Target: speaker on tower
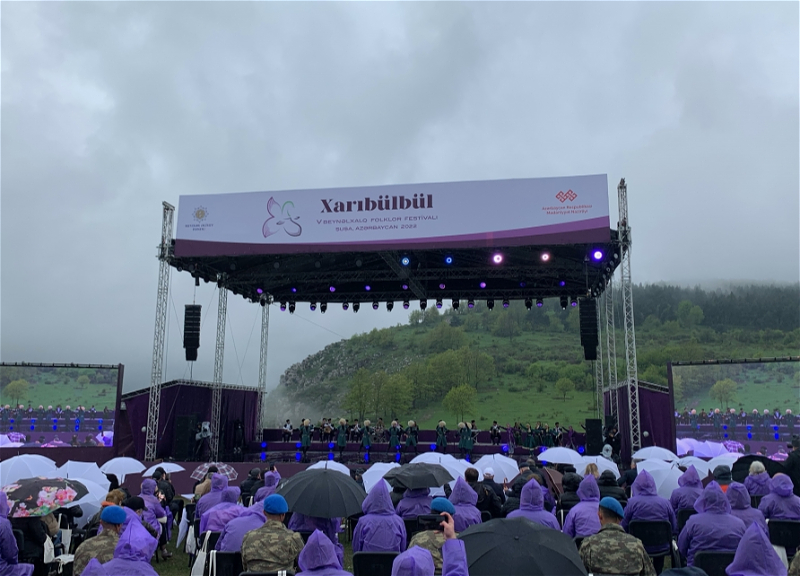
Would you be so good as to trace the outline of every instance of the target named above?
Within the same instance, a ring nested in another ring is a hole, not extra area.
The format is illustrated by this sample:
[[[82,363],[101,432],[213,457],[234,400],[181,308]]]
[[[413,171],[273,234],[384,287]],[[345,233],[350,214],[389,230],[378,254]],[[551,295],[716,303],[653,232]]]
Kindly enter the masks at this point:
[[[597,360],[597,349],[599,342],[597,324],[597,313],[596,300],[592,298],[584,298],[579,300],[580,339],[584,350],[584,355],[586,360]]]
[[[183,345],[185,349],[185,353],[186,361],[197,361],[197,353],[200,343],[201,305],[185,305],[184,331],[183,338]]]
[[[600,419],[586,419],[585,422],[586,454],[590,456],[600,455],[603,447],[602,422]]]

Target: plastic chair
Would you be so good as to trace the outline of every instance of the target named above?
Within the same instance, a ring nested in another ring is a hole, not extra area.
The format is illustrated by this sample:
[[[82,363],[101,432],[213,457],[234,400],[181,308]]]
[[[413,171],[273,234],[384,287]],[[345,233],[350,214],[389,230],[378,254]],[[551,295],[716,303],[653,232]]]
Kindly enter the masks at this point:
[[[682,509],[677,512],[677,517],[678,533],[680,534],[687,522],[690,517],[698,513],[693,509]]]
[[[645,547],[655,547],[662,546],[667,548],[661,552],[649,552],[648,555],[652,558],[656,558],[670,556],[672,559],[673,566],[680,566],[680,560],[675,553],[672,543],[672,527],[670,521],[646,521],[634,520],[629,523],[628,528],[628,533],[639,539]]]
[[[396,552],[357,552],[353,554],[353,569],[354,576],[391,576],[393,561],[399,554]]]
[[[300,534],[303,541],[304,545],[308,542],[308,540],[313,533],[312,531],[297,531],[298,534]]]
[[[563,528],[566,516],[566,512],[562,509],[557,511],[557,518],[561,527]]]
[[[187,516],[188,523],[191,524],[194,520],[195,513],[196,509],[196,503],[190,503],[185,505],[183,509],[183,513]]]
[[[418,530],[418,524],[416,518],[404,518],[403,521],[404,521],[407,538],[407,546],[410,541],[412,537]]]
[[[751,507],[756,508],[759,506],[760,502],[763,497],[763,495],[754,495],[756,496],[751,496]]]
[[[23,553],[25,544],[25,540],[23,531],[18,529],[12,529],[16,541],[18,549],[18,562],[23,562]]]
[[[484,510],[480,512],[481,516],[481,522],[484,523],[490,521],[492,518],[492,514],[488,511]]]
[[[295,573],[291,571],[282,571],[278,572],[242,572],[237,576],[294,576]]]
[[[215,571],[210,574],[213,576],[236,576],[242,572],[243,568],[242,561],[242,557],[240,552],[222,552],[214,550],[209,553],[212,558],[209,563],[215,566]]]
[[[800,545],[800,521],[780,520],[772,519],[768,521],[768,527],[770,542],[776,546],[784,546],[787,550],[787,556],[790,551],[795,551]],[[792,553],[791,559],[794,555]]]
[[[706,572],[707,576],[726,576],[726,568],[733,562],[735,555],[735,551],[697,551],[694,556],[694,566]]]

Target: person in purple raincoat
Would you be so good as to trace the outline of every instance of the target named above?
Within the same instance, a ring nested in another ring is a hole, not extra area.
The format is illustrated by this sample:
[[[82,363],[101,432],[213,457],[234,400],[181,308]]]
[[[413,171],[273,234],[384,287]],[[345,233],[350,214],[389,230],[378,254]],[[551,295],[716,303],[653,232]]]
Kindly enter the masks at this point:
[[[600,496],[599,489],[595,477],[590,475],[582,480],[577,491],[580,502],[569,511],[564,522],[563,532],[571,537],[585,537],[598,533],[601,527],[598,516],[598,511]]]
[[[251,507],[246,508],[242,511],[241,515],[228,522],[223,529],[215,547],[216,551],[229,552],[237,552],[241,551],[243,539],[247,532],[260,528],[267,521],[263,511],[263,500],[255,502]]]
[[[343,565],[343,554],[344,552],[343,545],[338,542],[338,533],[341,528],[341,518],[324,518],[308,516],[300,513],[294,512],[289,520],[288,529],[297,532],[313,532],[318,529],[325,534],[336,549],[337,557],[341,565]]]
[[[800,497],[793,495],[793,484],[791,478],[785,474],[779,473],[772,478],[771,485],[771,492],[762,498],[758,508],[764,515],[766,519],[774,519],[800,521]]]
[[[244,509],[237,504],[241,490],[237,487],[229,487],[222,492],[222,498],[220,503],[212,507],[201,516],[200,523],[200,533],[204,532],[208,530],[215,532],[221,532],[227,523],[231,520],[239,516]]]
[[[755,523],[748,527],[737,548],[733,562],[726,569],[726,575],[731,576],[787,576],[787,570],[780,558],[772,546],[766,532]],[[727,494],[731,494],[729,489]]]
[[[696,501],[703,493],[703,487],[702,482],[696,469],[692,464],[687,469],[678,479],[679,488],[674,489],[670,497],[670,503],[675,513],[684,509],[694,509],[694,505]]]
[[[151,479],[146,479],[142,482],[140,496],[145,504],[145,509],[142,516],[143,520],[146,522],[160,535],[162,530],[159,518],[166,518],[166,513],[160,501],[155,495],[157,485],[155,481]]]
[[[469,576],[465,546],[463,541],[457,539],[453,516],[443,512],[442,516],[447,519],[443,521],[443,532],[445,540],[442,550],[443,559],[442,576]],[[435,570],[433,559],[429,551],[418,546],[414,546],[396,557],[393,562],[391,576],[434,576]]]
[[[731,514],[737,517],[743,521],[747,528],[753,523],[757,523],[763,530],[767,530],[767,527],[764,515],[760,510],[751,507],[751,500],[750,495],[743,484],[736,482],[732,482],[729,486],[726,496],[731,506]]]
[[[558,521],[552,513],[544,510],[544,501],[542,493],[537,482],[532,479],[523,486],[520,498],[520,505],[519,509],[513,511],[508,514],[507,518],[523,517],[533,522],[557,530],[561,530]]]
[[[670,501],[658,495],[654,479],[647,470],[640,471],[632,485],[632,495],[624,511],[624,515],[621,525],[626,532],[631,521],[668,521],[671,525],[673,534],[677,532],[677,523],[676,516]],[[651,558],[657,574],[663,570],[664,556]],[[655,553],[667,551],[669,545],[662,546],[650,546],[645,548],[648,553]]]
[[[256,491],[254,501],[263,501],[268,496],[276,492],[278,484],[281,478],[280,474],[276,470],[265,473],[264,478],[264,485]]]
[[[11,524],[7,517],[10,511],[5,492],[0,491],[0,576],[31,576],[35,566],[31,564],[18,563],[18,546],[12,530]]]
[[[114,552],[114,558],[106,563],[100,564],[95,557],[89,562],[83,572],[83,576],[159,576],[151,565],[150,561],[156,549],[158,543],[140,523],[126,521],[126,525],[120,537]]]
[[[477,500],[477,494],[462,477],[458,477],[455,484],[452,492],[448,498],[455,508],[456,512],[454,519],[456,532],[461,532],[471,525],[481,523],[481,515],[476,506]]]
[[[430,507],[432,499],[428,488],[406,490],[403,497],[398,504],[396,508],[396,514],[402,518],[415,518],[420,515],[430,514]]]
[[[222,499],[222,494],[224,490],[228,488],[228,478],[220,473],[214,473],[211,479],[211,491],[200,498],[196,504],[195,517],[202,518],[202,515],[215,505],[220,503]]]
[[[387,486],[385,482],[378,482],[371,490],[361,505],[364,515],[359,519],[353,532],[352,547],[354,552],[402,552],[406,549],[407,535],[403,520],[396,515]]]
[[[697,551],[705,550],[710,551],[732,551],[736,549],[746,528],[743,521],[730,514],[731,508],[726,496],[716,482],[712,481],[705,488],[702,495],[695,504],[695,509],[698,513],[690,517],[680,534],[678,540],[678,547],[682,555],[686,558],[689,566],[694,566],[694,556]]]
[[[756,460],[751,463],[749,470],[749,474],[744,481],[744,485],[751,496],[763,496],[770,493],[771,479],[762,462]]]
[[[352,576],[352,574],[342,569],[341,561],[337,556],[336,549],[329,539],[319,530],[315,530],[311,535],[299,555],[298,562],[300,569],[296,576]]]

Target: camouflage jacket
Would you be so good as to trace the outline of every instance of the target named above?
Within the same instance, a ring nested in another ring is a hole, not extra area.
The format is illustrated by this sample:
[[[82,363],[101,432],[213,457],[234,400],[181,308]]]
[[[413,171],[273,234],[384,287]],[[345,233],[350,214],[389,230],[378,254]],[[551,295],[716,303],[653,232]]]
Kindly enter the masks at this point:
[[[588,572],[592,573],[626,575],[657,576],[652,563],[640,540],[624,532],[623,528],[617,524],[605,524],[598,533],[583,540],[580,549],[580,556]]]
[[[794,558],[789,567],[788,576],[800,576],[800,554],[796,554]]]
[[[409,549],[414,546],[418,546],[429,551],[433,559],[436,575],[441,575],[442,571],[443,561],[442,548],[445,542],[444,534],[440,531],[429,530],[427,531],[419,532],[414,535],[411,540],[408,547]]]
[[[96,558],[101,564],[110,561],[114,556],[114,550],[118,543],[119,538],[118,534],[110,530],[104,530],[97,535],[88,539],[79,545],[75,553],[73,563],[73,574],[80,576],[87,564],[92,558]]]
[[[242,545],[242,559],[244,571],[249,572],[265,572],[294,571],[294,563],[303,547],[303,541],[301,535],[288,529],[280,522],[276,520],[268,520],[263,526],[245,534]]]

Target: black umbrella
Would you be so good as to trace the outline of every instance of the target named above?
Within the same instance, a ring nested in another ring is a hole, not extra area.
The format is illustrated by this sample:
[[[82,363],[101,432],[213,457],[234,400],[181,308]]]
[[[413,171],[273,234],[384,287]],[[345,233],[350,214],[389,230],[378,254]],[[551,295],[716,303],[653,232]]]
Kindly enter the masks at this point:
[[[326,469],[308,469],[291,477],[276,491],[287,500],[290,511],[315,517],[328,518],[348,517],[352,515],[361,513],[362,509],[361,505],[366,496],[364,489],[349,476],[338,471]]]
[[[447,469],[438,464],[428,463],[412,463],[390,470],[384,477],[392,486],[403,487],[409,489],[418,489],[442,486],[454,479]]]
[[[586,576],[587,573],[574,543],[570,537],[558,531],[532,522],[524,518],[519,517],[510,519],[496,519],[480,524],[474,524],[459,534],[458,538],[464,541],[466,550],[470,576],[495,576],[501,574],[505,576]]]
[[[758,455],[748,455],[740,458],[733,463],[732,470],[732,477],[734,481],[742,483],[749,473],[749,468],[753,461],[760,461],[764,466],[770,477],[774,476],[777,473],[785,473],[785,468],[781,463],[764,456]]]

